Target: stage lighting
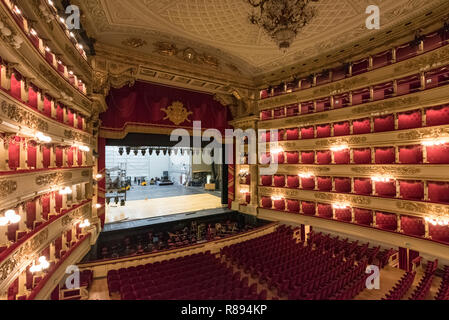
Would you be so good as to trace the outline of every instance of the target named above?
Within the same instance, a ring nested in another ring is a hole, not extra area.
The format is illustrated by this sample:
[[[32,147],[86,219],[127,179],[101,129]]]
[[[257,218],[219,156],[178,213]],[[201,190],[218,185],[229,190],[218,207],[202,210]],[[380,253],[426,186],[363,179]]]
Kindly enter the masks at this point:
[[[138,154],[139,149],[138,151],[138,149],[134,149],[133,151],[136,157]]]
[[[178,153],[178,149],[175,149],[173,150],[175,155],[179,154]]]
[[[143,157],[144,156],[146,155],[146,149],[141,149],[141,153]]]
[[[117,197],[115,197],[115,202],[114,200],[115,204],[118,204],[119,200],[119,198]]]
[[[150,157],[153,153],[153,149],[150,148],[149,151],[149,152]]]
[[[119,149],[119,153],[121,157],[122,156],[124,152],[124,150],[121,146]]]
[[[167,154],[167,149],[163,149],[163,153],[165,157]]]
[[[158,148],[156,151],[156,155],[159,156],[160,155],[160,151]]]
[[[130,147],[126,147],[126,154],[129,155],[131,151],[131,148]]]

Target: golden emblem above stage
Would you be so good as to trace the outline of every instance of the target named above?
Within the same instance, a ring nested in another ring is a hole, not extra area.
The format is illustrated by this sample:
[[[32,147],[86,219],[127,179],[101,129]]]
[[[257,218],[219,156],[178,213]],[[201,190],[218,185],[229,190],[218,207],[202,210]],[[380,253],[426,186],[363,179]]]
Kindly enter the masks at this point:
[[[163,120],[169,119],[172,122],[176,125],[178,125],[186,121],[190,122],[192,121],[187,118],[193,113],[189,111],[183,106],[183,103],[182,103],[178,101],[172,103],[172,105],[166,108],[165,108],[160,109],[165,112],[167,115]]]

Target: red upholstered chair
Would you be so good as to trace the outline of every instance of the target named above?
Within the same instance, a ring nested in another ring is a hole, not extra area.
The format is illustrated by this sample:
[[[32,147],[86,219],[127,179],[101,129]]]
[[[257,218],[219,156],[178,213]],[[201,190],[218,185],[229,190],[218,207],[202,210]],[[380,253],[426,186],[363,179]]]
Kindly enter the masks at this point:
[[[316,129],[317,133],[317,138],[323,138],[330,137],[331,135],[331,128],[329,124],[325,124],[327,125],[318,125]]]
[[[399,160],[401,164],[419,164],[423,162],[423,158],[422,147],[421,145],[414,145],[412,146],[408,146],[400,147],[399,150]]]
[[[440,86],[446,85],[449,81],[449,67],[446,66],[426,72],[426,89],[428,89]]]
[[[297,200],[292,200],[288,199],[287,202],[287,210],[292,213],[299,213],[300,209],[299,205],[299,201]]]
[[[424,37],[423,42],[424,52],[427,52],[438,48],[442,46],[443,39],[441,33],[437,31],[438,32],[432,33],[434,34],[429,34]]]
[[[422,218],[407,216],[401,216],[401,228],[403,232],[404,233],[409,235],[420,236],[424,236],[425,232],[425,226],[424,221]]]
[[[427,109],[426,112],[426,125],[429,126],[435,126],[449,124],[449,105],[444,105],[446,106],[441,106]]]
[[[369,148],[364,148],[362,149],[354,149],[353,152],[353,160],[355,164],[370,164],[371,162],[371,149]]]
[[[297,128],[286,129],[286,140],[298,140],[299,138],[299,129]]]
[[[376,181],[375,183],[375,187],[376,193],[378,196],[389,197],[395,197],[396,195],[396,182],[394,181],[386,182],[382,182]]]
[[[350,133],[350,125],[348,121],[344,122],[335,123],[333,124],[334,130],[334,136],[340,136],[349,135]]]
[[[449,244],[449,226],[445,226],[435,225],[429,224],[429,235],[431,238],[431,239],[444,242],[448,242]]]
[[[394,86],[392,81],[388,82],[373,86],[373,100],[376,101],[381,100],[392,97],[394,93]]]
[[[281,108],[274,109],[274,118],[278,118],[285,117],[285,110],[283,107]]]
[[[355,218],[355,222],[362,225],[371,225],[373,221],[373,218],[372,211],[370,210],[355,208],[354,210]]]
[[[397,82],[397,96],[411,93],[416,92],[420,90],[421,84],[420,75],[418,74],[399,79]]]
[[[283,175],[275,175],[274,178],[274,186],[277,187],[285,187],[285,176]]]
[[[335,209],[335,213],[336,219],[342,221],[351,222],[352,220],[352,215],[350,207],[345,209]]]
[[[394,214],[380,212],[376,212],[376,224],[378,228],[392,231],[396,231],[397,229],[397,216]]]
[[[314,151],[305,151],[301,152],[301,163],[304,164],[314,164],[315,160],[315,155]]]
[[[317,151],[317,163],[321,165],[330,164],[332,161],[331,155],[331,151],[330,150],[326,150],[324,151]]]
[[[287,178],[287,187],[290,188],[299,188],[299,177],[296,175],[289,175]]]
[[[336,164],[349,164],[350,162],[350,150],[348,149],[344,149],[346,150],[336,151],[334,153],[334,160]]]
[[[263,153],[262,155],[261,153],[260,163],[263,164],[267,164],[271,163],[271,154],[269,153]]]
[[[299,162],[299,152],[295,152],[297,151],[293,152],[285,152],[288,164],[298,164]]]
[[[362,119],[354,120],[353,123],[353,134],[366,134],[371,132],[371,122],[369,118],[365,118],[367,119]]]
[[[311,101],[307,102],[301,103],[301,114],[306,114],[314,112],[314,105],[313,101]]]
[[[401,181],[399,182],[400,188],[400,193],[401,197],[405,199],[416,200],[422,200],[424,197],[424,187],[422,182],[420,181]]]
[[[398,114],[398,128],[399,130],[404,129],[410,129],[422,127],[422,115],[420,110],[413,110],[415,111],[410,111]]]
[[[443,144],[445,145],[434,146],[430,146],[426,147],[427,155],[427,159],[428,163],[435,164],[449,164],[449,144]]]
[[[371,179],[367,178],[355,178],[354,181],[354,190],[356,194],[367,195],[371,195],[372,193],[372,183]]]
[[[374,120],[374,132],[380,132],[391,131],[395,130],[394,117],[393,115],[385,115],[387,116],[376,117]]]
[[[262,186],[271,186],[272,184],[272,176],[268,175],[265,175],[261,176],[261,182]]]
[[[449,183],[443,182],[428,182],[428,193],[429,201],[434,202],[436,202],[449,203]]]
[[[21,150],[20,145],[21,138],[17,136],[13,138],[9,144],[8,151],[8,157],[9,155],[8,162],[9,167],[11,170],[15,170],[20,167],[20,154]]]
[[[327,204],[318,204],[318,215],[319,217],[328,218],[333,218],[333,209],[331,205]]]
[[[301,139],[313,139],[314,137],[314,128],[312,125],[311,127],[307,127],[301,128]]]
[[[375,151],[375,163],[378,164],[391,164],[395,163],[395,149],[392,147],[388,147],[386,148],[376,148]]]
[[[334,177],[335,187],[335,191],[341,193],[350,193],[351,191],[351,179],[349,178],[342,178],[336,177],[335,179]]]
[[[273,200],[274,208],[277,210],[284,211],[285,209],[285,200],[283,199],[279,200]]]
[[[340,108],[347,107],[349,104],[349,94],[347,93],[343,93],[345,94],[342,94],[334,96],[334,109],[338,109]]]
[[[292,105],[287,107],[287,117],[293,116],[297,116],[299,113],[299,107],[296,103],[296,105]]]
[[[279,164],[283,164],[285,161],[285,157],[283,152],[278,152],[280,153],[274,154],[271,156],[275,158],[273,159],[277,159],[277,163]]]
[[[301,178],[301,188],[305,190],[314,190],[315,188],[315,180],[312,176],[311,178]]]
[[[272,201],[271,197],[269,197],[263,196],[261,199],[261,203],[263,208],[270,209],[272,208]]]
[[[315,207],[315,203],[311,202],[302,201],[301,203],[302,209],[302,213],[305,215],[315,215],[316,211]]]
[[[330,177],[318,177],[317,182],[319,191],[327,191],[327,192],[332,190],[332,178]]]
[[[330,98],[328,97],[326,98],[320,99],[316,101],[316,108],[315,112],[319,112],[326,111],[330,110],[331,103],[330,102]]]

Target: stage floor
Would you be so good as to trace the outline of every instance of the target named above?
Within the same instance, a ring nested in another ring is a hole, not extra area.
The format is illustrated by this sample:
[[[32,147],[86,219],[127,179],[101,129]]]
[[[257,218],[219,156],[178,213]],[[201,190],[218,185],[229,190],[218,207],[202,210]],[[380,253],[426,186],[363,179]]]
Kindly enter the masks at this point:
[[[142,200],[136,200],[126,201],[126,206],[114,205],[108,205],[106,208],[106,219],[105,223],[111,223],[123,221],[129,221],[150,218],[172,215],[187,212],[191,212],[217,208],[221,208],[222,206],[220,197],[207,193],[202,194],[184,195]]]

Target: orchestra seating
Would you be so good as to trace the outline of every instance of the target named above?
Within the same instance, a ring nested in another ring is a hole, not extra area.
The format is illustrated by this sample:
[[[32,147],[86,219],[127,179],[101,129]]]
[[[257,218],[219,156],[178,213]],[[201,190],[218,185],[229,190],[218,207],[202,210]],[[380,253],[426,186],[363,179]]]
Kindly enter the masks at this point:
[[[430,261],[427,265],[424,275],[420,281],[417,287],[414,291],[412,295],[409,299],[410,300],[424,300],[430,289],[432,282],[434,278],[434,274],[438,266],[438,260],[433,261],[435,262]]]
[[[417,272],[414,271],[410,272],[406,272],[404,275],[395,285],[383,299],[384,300],[400,300],[407,292],[410,288],[415,278],[416,273]]]
[[[435,300],[449,300],[449,266],[445,266],[441,284],[436,296],[435,295]]]

